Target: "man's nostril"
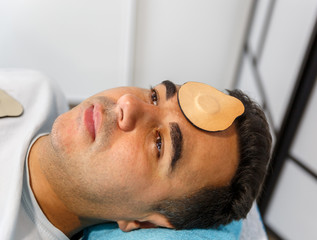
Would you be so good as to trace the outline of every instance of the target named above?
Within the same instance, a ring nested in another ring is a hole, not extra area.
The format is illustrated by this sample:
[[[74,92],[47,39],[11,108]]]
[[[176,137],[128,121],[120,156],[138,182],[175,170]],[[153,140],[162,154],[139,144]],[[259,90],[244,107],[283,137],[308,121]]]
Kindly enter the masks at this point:
[[[124,115],[124,113],[122,107],[120,110],[120,119],[122,122]]]

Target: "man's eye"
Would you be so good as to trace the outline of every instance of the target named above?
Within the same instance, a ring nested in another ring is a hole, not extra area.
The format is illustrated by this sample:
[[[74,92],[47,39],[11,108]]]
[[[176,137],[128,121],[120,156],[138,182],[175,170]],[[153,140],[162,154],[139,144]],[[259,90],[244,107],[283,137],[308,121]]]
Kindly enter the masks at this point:
[[[153,105],[157,106],[158,102],[158,96],[157,91],[153,88],[151,88],[151,101]]]
[[[156,131],[156,143],[155,141],[157,149],[157,154],[158,158],[160,157],[162,145],[162,141],[161,136],[159,131]]]

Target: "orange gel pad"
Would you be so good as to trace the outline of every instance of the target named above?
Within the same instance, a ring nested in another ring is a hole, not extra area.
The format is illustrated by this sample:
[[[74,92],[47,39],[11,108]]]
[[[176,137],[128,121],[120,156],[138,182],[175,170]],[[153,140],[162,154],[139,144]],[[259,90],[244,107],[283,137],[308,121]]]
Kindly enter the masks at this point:
[[[8,94],[3,90],[0,89],[0,118],[9,116],[10,117],[16,117],[22,115],[23,111],[23,108],[21,104],[16,100]]]
[[[203,83],[193,82],[188,82],[181,86],[178,92],[178,102],[181,109],[186,118],[195,126],[203,130],[208,131],[221,131],[226,129],[231,126],[234,120],[239,116],[243,114],[244,110],[244,106],[240,100],[236,98],[229,95],[223,93],[215,88]]]

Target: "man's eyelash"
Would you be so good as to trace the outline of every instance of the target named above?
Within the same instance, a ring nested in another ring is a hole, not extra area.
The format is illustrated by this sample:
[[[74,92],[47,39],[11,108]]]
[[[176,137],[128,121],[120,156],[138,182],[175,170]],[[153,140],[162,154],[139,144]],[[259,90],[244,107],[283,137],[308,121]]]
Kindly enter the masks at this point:
[[[158,94],[156,89],[152,87],[150,89],[151,93],[150,97],[151,101],[152,104],[156,106],[158,105]]]
[[[156,138],[155,142],[157,150],[157,157],[159,158],[161,155],[162,143],[162,139],[159,131],[156,131]]]
[[[155,146],[157,149],[157,158],[160,158],[161,154],[162,147],[163,143],[161,135],[159,131],[157,129],[155,132]],[[152,104],[156,106],[158,105],[159,97],[157,90],[155,88],[151,87],[150,90],[150,99]]]

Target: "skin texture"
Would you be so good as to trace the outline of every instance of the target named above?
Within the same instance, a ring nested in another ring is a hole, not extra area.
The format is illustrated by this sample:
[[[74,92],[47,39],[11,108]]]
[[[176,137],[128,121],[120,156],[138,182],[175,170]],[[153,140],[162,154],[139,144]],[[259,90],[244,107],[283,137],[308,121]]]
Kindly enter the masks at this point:
[[[126,232],[138,228],[160,226],[173,228],[163,215],[149,211],[153,203],[162,199],[173,198],[194,192],[206,185],[221,186],[229,183],[235,172],[238,162],[238,144],[237,135],[234,124],[225,131],[212,133],[202,131],[191,125],[186,119],[178,106],[176,94],[167,100],[166,95],[166,88],[162,83],[155,87],[159,100],[152,102],[152,90],[131,87],[111,89],[104,91],[89,98],[68,112],[58,117],[53,126],[51,134],[38,139],[31,149],[29,161],[31,184],[35,196],[44,213],[51,222],[68,236],[73,234],[87,226],[107,220],[118,222],[120,228]],[[183,140],[183,150],[180,158],[172,171],[171,164],[172,148],[170,132],[171,123],[177,123],[182,132]],[[90,134],[87,120],[90,106],[94,106],[96,130],[95,135]],[[160,154],[157,145],[158,133],[162,139]]]

